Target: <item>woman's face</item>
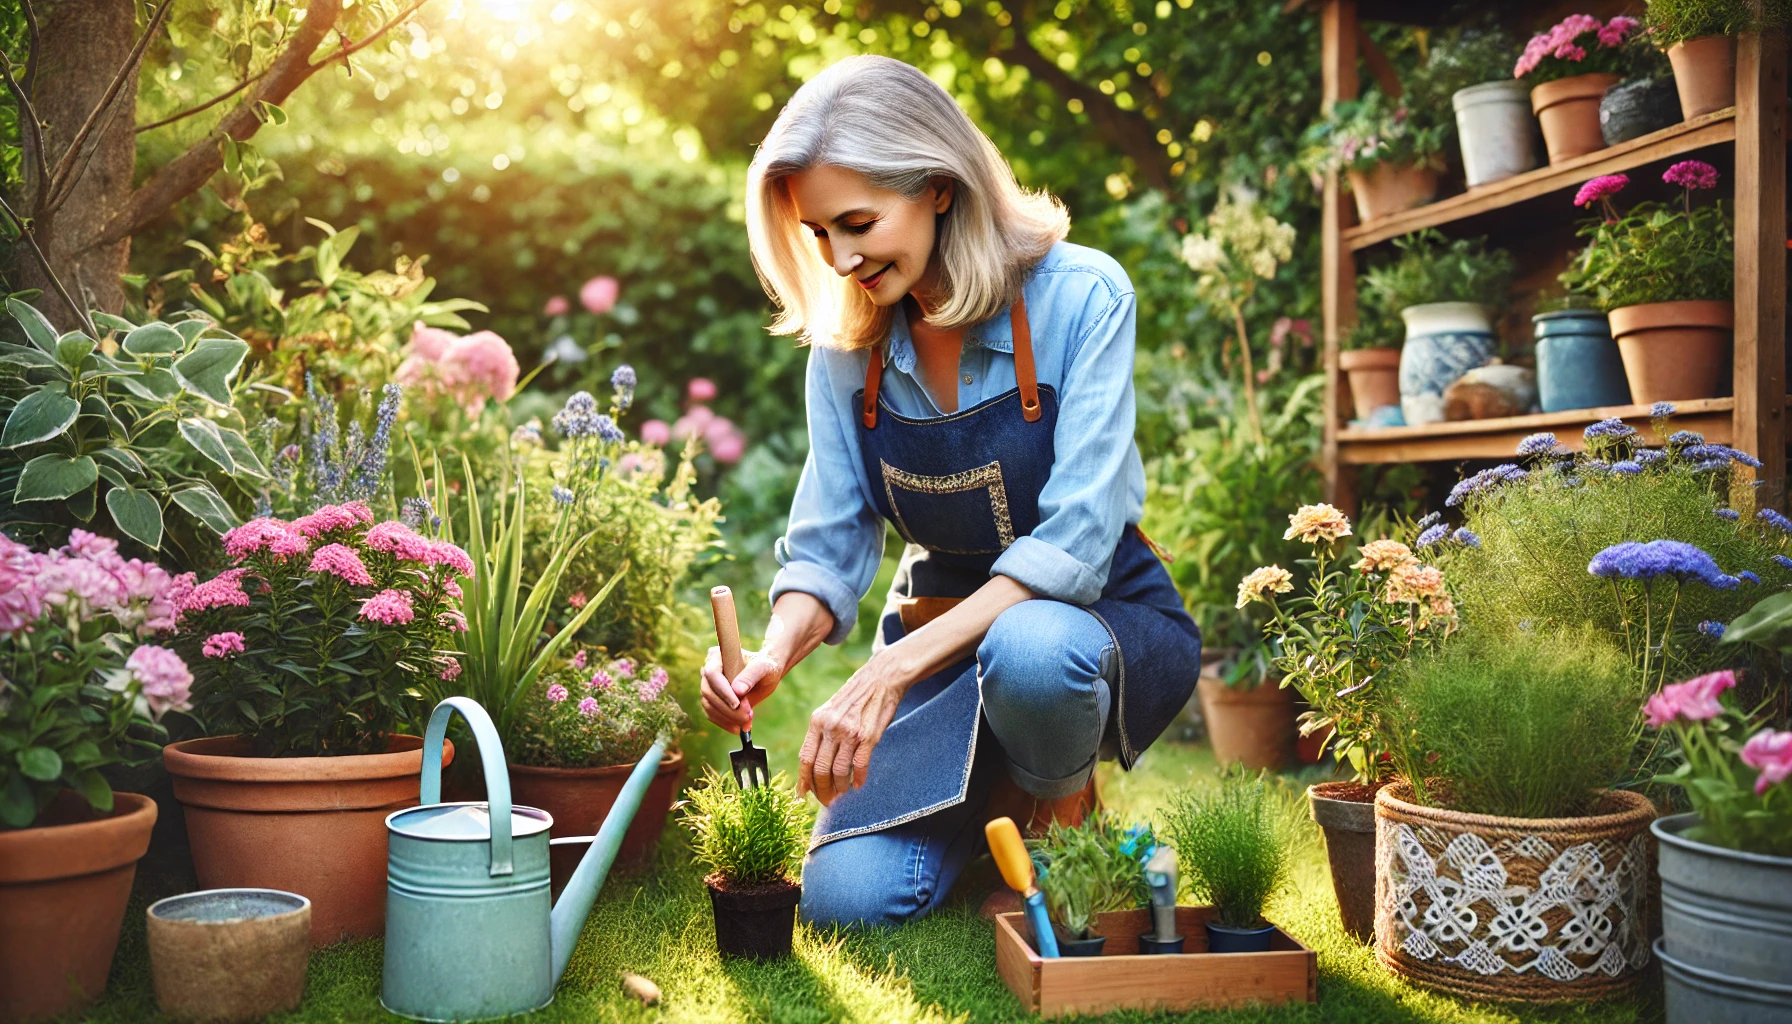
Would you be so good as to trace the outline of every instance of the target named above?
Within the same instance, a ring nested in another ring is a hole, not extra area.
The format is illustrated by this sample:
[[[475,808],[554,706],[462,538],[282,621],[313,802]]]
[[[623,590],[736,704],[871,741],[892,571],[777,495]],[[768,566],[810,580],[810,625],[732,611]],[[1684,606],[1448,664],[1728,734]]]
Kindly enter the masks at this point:
[[[930,265],[936,240],[936,217],[950,208],[954,183],[948,178],[935,179],[918,199],[909,200],[897,192],[873,187],[859,173],[826,164],[788,177],[786,183],[803,226],[814,234],[821,257],[841,276],[851,276],[877,306],[894,305],[911,292],[931,292],[938,274]]]

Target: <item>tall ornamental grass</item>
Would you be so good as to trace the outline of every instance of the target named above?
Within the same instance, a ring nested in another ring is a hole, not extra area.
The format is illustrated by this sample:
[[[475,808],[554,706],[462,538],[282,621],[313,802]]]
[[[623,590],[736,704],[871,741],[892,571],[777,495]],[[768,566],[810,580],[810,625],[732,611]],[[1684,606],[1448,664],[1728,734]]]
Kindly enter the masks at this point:
[[[1261,926],[1263,906],[1288,880],[1292,816],[1287,803],[1266,778],[1236,769],[1227,773],[1211,791],[1185,790],[1173,795],[1163,815],[1167,834],[1178,855],[1184,889],[1197,901],[1212,904],[1222,927],[1246,929]]]

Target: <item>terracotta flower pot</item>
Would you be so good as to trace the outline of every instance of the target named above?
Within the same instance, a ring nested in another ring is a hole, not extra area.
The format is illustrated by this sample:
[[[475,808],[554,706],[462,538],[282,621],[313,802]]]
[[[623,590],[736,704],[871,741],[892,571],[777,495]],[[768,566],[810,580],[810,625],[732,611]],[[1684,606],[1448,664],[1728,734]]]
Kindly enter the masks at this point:
[[[30,829],[0,830],[0,1020],[11,1022],[58,1016],[84,1007],[103,993],[139,860],[147,850],[157,814],[156,803],[143,795],[115,793],[113,814],[96,818],[83,799],[71,792],[59,795]]]
[[[1550,163],[1555,164],[1605,148],[1600,121],[1600,104],[1606,92],[1621,79],[1612,74],[1586,74],[1544,82],[1531,90],[1532,109],[1539,119]]]
[[[1427,204],[1435,198],[1439,184],[1436,170],[1401,164],[1378,163],[1367,171],[1350,169],[1346,173],[1361,222],[1366,223],[1384,216]]]
[[[1250,689],[1229,686],[1217,676],[1203,674],[1198,681],[1197,689],[1216,760],[1223,765],[1239,763],[1252,770],[1281,767],[1289,760],[1297,731],[1293,691],[1281,688],[1269,681]]]
[[[1311,818],[1322,828],[1335,897],[1344,931],[1358,941],[1366,944],[1373,940],[1376,886],[1374,788],[1354,782],[1330,782],[1309,786],[1308,791]]]
[[[635,765],[631,763],[605,767],[573,769],[535,767],[517,764],[508,765],[513,803],[545,810],[553,817],[552,839],[595,835]],[[638,863],[652,856],[683,775],[684,761],[681,752],[674,751],[664,757],[626,834],[618,855],[618,863]],[[559,846],[552,849],[554,887],[562,886],[585,851],[585,846]]]
[[[1389,346],[1339,352],[1339,367],[1348,375],[1349,385],[1357,418],[1367,421],[1374,409],[1385,406],[1400,406],[1399,373],[1401,347]]]
[[[1730,352],[1735,307],[1731,300],[1688,300],[1619,307],[1609,312],[1609,323],[1621,355],[1633,403],[1641,404],[1717,397]]]
[[[247,741],[228,735],[169,744],[162,752],[176,798],[182,803],[197,877],[203,888],[265,888],[299,893],[312,901],[311,940],[314,945],[383,934],[385,913],[387,813],[418,803],[422,758],[420,737],[393,736],[387,754],[274,758],[249,756]],[[452,742],[444,742],[443,764],[453,760]]]
[[[1734,37],[1717,35],[1682,41],[1669,47],[1666,52],[1673,68],[1683,118],[1691,119],[1735,104],[1735,83],[1736,41]]]
[[[717,874],[704,878],[711,897],[718,950],[723,954],[761,960],[779,959],[791,953],[796,914],[802,891],[799,884],[786,880],[759,886],[737,888],[724,885]]]

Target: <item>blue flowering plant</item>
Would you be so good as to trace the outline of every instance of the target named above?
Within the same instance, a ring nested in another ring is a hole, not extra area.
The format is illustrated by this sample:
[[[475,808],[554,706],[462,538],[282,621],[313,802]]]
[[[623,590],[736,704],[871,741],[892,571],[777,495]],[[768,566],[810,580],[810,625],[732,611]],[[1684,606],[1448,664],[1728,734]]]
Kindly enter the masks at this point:
[[[295,517],[309,514],[321,507],[359,501],[383,516],[402,510],[394,490],[390,459],[392,440],[402,406],[403,390],[398,384],[384,384],[376,404],[372,390],[362,388],[345,416],[335,397],[307,373],[305,399],[297,403],[290,427],[280,417],[268,416],[254,432],[253,440],[270,472],[257,501],[257,516]]]
[[[1241,609],[1259,602],[1269,607],[1272,617],[1264,626],[1283,685],[1295,688],[1310,706],[1300,722],[1303,735],[1328,735],[1326,745],[1366,783],[1377,781],[1388,748],[1383,721],[1386,678],[1402,663],[1443,643],[1458,626],[1455,602],[1442,569],[1421,553],[1446,542],[1454,548],[1480,542],[1469,533],[1457,538],[1433,516],[1419,521],[1405,532],[1419,534],[1412,544],[1386,537],[1360,544],[1353,563],[1345,540],[1353,535],[1349,520],[1334,507],[1322,504],[1302,507],[1290,516],[1286,537],[1309,545],[1314,556],[1300,561],[1310,571],[1305,591],[1297,594],[1293,573],[1277,565],[1259,567],[1239,582],[1237,603]]]
[[[1458,483],[1445,502],[1459,526],[1444,524],[1421,538],[1447,555],[1464,615],[1482,629],[1519,641],[1544,626],[1574,628],[1589,622],[1627,652],[1634,666],[1651,685],[1746,661],[1742,648],[1718,646],[1727,624],[1762,597],[1792,585],[1792,559],[1786,554],[1792,523],[1774,510],[1753,508],[1749,472],[1761,465],[1753,456],[1672,426],[1673,406],[1658,402],[1647,434],[1616,418],[1587,426],[1575,452],[1547,432],[1526,437],[1518,446],[1519,461],[1476,472]]]

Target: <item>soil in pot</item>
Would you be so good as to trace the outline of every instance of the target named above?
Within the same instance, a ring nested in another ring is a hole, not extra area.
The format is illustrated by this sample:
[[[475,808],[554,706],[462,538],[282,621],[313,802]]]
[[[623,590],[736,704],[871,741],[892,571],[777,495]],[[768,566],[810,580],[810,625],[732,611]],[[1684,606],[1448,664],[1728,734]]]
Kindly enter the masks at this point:
[[[711,896],[718,950],[723,954],[762,960],[776,959],[790,955],[798,905],[801,898],[801,885],[787,880],[756,886],[735,887],[726,885],[717,874],[704,878]]]
[[[1437,194],[1438,180],[1437,171],[1410,165],[1379,163],[1367,170],[1350,169],[1346,175],[1354,197],[1360,222],[1366,223],[1385,216],[1430,203]]]
[[[1683,117],[1689,119],[1735,105],[1735,86],[1736,38],[1727,36],[1707,36],[1676,43],[1668,48],[1667,54],[1674,73],[1674,80]]]
[[[173,743],[164,748],[164,761],[184,811],[197,877],[204,888],[267,888],[297,893],[312,900],[312,945],[384,933],[387,834],[384,819],[391,811],[417,805],[420,785],[421,737],[393,736],[388,753],[334,757],[269,758],[249,756],[247,743],[237,737],[216,737]],[[453,744],[445,742],[443,764],[452,760]]]
[[[1624,366],[1632,401],[1637,404],[1718,397],[1729,363],[1734,307],[1730,300],[1689,300],[1622,307],[1611,311],[1608,317]]]
[[[1204,924],[1207,936],[1207,952],[1218,954],[1268,952],[1277,926],[1267,924],[1263,927],[1250,929],[1232,928],[1208,922]]]
[[[1323,832],[1335,897],[1345,933],[1365,944],[1373,940],[1376,885],[1374,799],[1379,787],[1352,782],[1329,782],[1310,786],[1308,791],[1311,816]]]
[[[97,816],[77,793],[61,793],[30,828],[0,831],[0,1021],[22,1021],[58,1016],[85,1007],[104,991],[139,859],[146,853],[157,814],[156,803],[141,795],[115,792],[113,813]]]
[[[1600,104],[1606,92],[1619,81],[1619,76],[1610,74],[1584,74],[1542,83],[1531,90],[1532,107],[1541,125],[1550,164],[1557,164],[1604,148],[1605,144],[1600,124]]]
[[[1222,765],[1241,763],[1250,770],[1281,767],[1289,760],[1297,733],[1293,691],[1280,688],[1271,680],[1249,689],[1228,685],[1218,677],[1203,674],[1198,681],[1197,690],[1215,758]]]
[[[1395,345],[1339,352],[1339,366],[1346,373],[1357,418],[1367,421],[1376,408],[1400,405],[1399,372],[1401,349]]]
[[[1681,120],[1678,98],[1673,83],[1666,79],[1639,79],[1621,84],[1610,89],[1601,101],[1599,113],[1602,137],[1607,146],[1613,146],[1673,125]]]
[[[513,803],[546,811],[553,817],[552,839],[596,835],[635,765],[631,763],[595,768],[545,768],[514,764],[508,766]],[[637,865],[650,858],[656,847],[682,777],[685,762],[680,752],[674,751],[664,757],[625,836],[617,858],[618,865]],[[584,850],[585,846],[562,846],[551,848],[554,885],[557,890],[569,878]]]
[[[157,1007],[178,1020],[220,1024],[258,1020],[274,1012],[295,1008],[302,998],[310,947],[310,901],[298,894],[259,889],[208,890],[170,897],[152,904],[147,910],[147,936]]]

